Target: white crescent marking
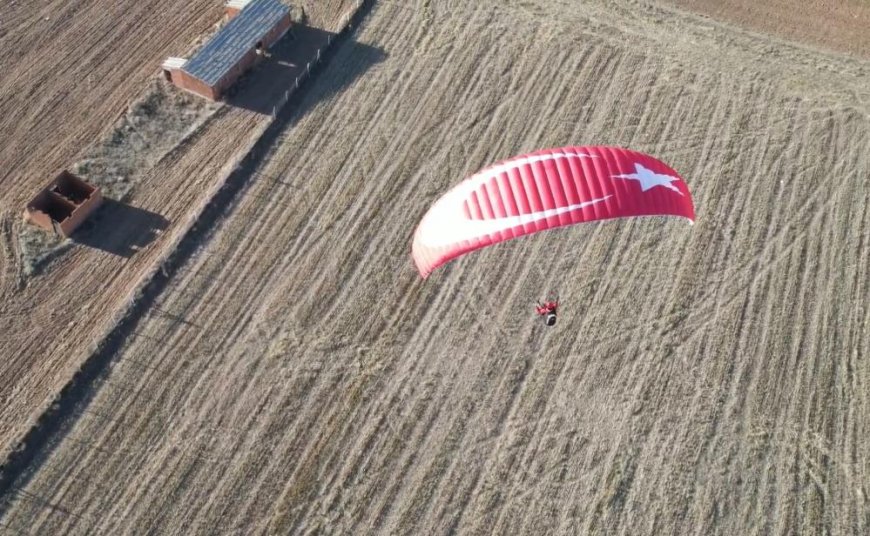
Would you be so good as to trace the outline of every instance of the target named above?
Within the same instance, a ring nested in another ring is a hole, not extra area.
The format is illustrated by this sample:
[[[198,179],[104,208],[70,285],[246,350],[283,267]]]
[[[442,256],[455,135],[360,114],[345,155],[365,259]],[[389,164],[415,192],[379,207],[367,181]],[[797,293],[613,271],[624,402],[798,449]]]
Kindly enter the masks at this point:
[[[597,156],[584,153],[560,152],[532,156],[515,159],[482,171],[459,184],[437,201],[423,219],[418,229],[418,238],[421,246],[432,248],[436,248],[474,239],[522,225],[532,223],[557,215],[581,209],[608,199],[611,195],[572,205],[522,215],[486,220],[472,220],[466,217],[461,208],[464,201],[471,192],[493,178],[507,171],[529,163],[566,158],[593,158]]]
[[[443,219],[434,221],[421,227],[419,237],[420,244],[431,248],[436,248],[474,239],[523,225],[533,223],[551,217],[581,209],[604,201],[613,195],[603,197],[572,205],[521,215],[485,220],[470,220],[464,214],[457,218],[455,214],[449,215]]]

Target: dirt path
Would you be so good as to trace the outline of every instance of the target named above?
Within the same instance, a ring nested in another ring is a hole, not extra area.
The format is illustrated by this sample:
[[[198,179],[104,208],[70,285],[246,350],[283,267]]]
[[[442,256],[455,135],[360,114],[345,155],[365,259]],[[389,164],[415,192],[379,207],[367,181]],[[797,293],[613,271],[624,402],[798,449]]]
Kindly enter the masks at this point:
[[[117,356],[111,372],[63,440],[14,497],[0,523],[11,532],[58,533],[434,533],[766,534],[867,532],[870,415],[869,316],[864,296],[870,295],[870,190],[870,101],[863,62],[815,54],[635,2],[590,2],[579,11],[558,0],[506,5],[497,1],[434,3],[380,2],[352,44],[340,49],[237,204],[171,283]],[[523,151],[569,143],[625,145],[659,155],[686,176],[698,208],[698,224],[642,219],[559,230],[471,255],[421,282],[407,257],[411,232],[428,205],[451,184],[489,162]],[[531,318],[531,304],[548,289],[558,289],[566,305],[559,328],[546,331]],[[197,145],[206,161],[228,141],[211,128]],[[196,152],[166,165],[200,177]]]

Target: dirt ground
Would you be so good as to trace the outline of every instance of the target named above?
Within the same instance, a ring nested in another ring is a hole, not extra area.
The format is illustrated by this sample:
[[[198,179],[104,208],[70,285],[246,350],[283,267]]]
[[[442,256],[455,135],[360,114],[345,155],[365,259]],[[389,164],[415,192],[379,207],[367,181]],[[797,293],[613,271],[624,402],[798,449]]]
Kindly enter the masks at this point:
[[[626,0],[577,3],[569,0],[438,2],[379,2],[362,28],[323,71],[246,189],[136,327],[69,431],[7,500],[0,525],[10,533],[314,534],[323,533],[863,534],[869,530],[870,324],[866,296],[870,295],[870,91],[868,62],[799,47],[680,12]],[[450,185],[494,160],[546,146],[600,143],[626,146],[658,155],[685,176],[695,199],[698,223],[648,219],[562,229],[475,253],[420,281],[409,259],[410,234],[427,207]],[[191,146],[153,172],[180,190],[176,200],[157,187],[136,199],[172,220],[169,231],[126,263],[82,249],[40,281],[11,294],[24,323],[35,318],[23,306],[51,296],[47,281],[72,281],[100,263],[108,280],[81,293],[123,289],[144,276],[235,142],[231,135],[253,130],[262,118],[246,110],[229,110]],[[565,305],[559,326],[546,330],[532,317],[531,304],[549,290],[558,290]],[[80,348],[90,324],[56,332],[54,356]],[[21,375],[48,392],[63,376],[48,377],[48,362]],[[12,347],[22,363],[52,343],[38,340]],[[88,302],[101,311],[119,307],[117,295]],[[3,405],[17,403],[21,388],[6,393]],[[20,414],[37,407],[36,397],[18,406]]]
[[[722,21],[733,23],[748,29],[773,35],[789,40],[802,41],[810,45],[863,57],[870,58],[870,0],[765,0],[761,2],[754,0],[664,0],[668,3]]]
[[[222,2],[114,2],[109,9],[101,2],[83,0],[46,5],[20,2],[6,7],[0,21],[0,122],[0,184],[0,337],[0,458],[5,459],[136,297],[137,290],[165,258],[236,163],[269,123],[274,93],[285,89],[268,86],[262,95],[244,97],[215,113],[206,125],[146,171],[134,190],[97,216],[96,231],[81,239],[38,277],[28,277],[20,240],[21,214],[25,203],[59,170],[83,158],[147,88],[151,77],[158,76],[160,63],[167,56],[182,53],[208,34],[222,14]],[[353,3],[349,0],[313,1],[304,3],[309,24],[327,31],[334,29]],[[287,85],[286,74],[297,68],[284,64],[275,79]]]

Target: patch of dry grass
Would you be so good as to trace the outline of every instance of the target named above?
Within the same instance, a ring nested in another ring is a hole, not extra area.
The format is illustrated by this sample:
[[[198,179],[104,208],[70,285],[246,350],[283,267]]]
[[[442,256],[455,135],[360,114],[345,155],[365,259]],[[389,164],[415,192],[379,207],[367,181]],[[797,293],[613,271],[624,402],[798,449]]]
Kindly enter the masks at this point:
[[[131,105],[126,113],[119,118],[110,132],[85,153],[83,158],[70,166],[70,170],[101,189],[104,197],[122,201],[147,176],[150,169],[200,127],[221,105],[202,99],[173,87],[161,79],[154,79],[142,96]],[[32,225],[21,225],[18,234],[25,276],[38,274],[48,262],[71,249],[73,242],[50,234]]]

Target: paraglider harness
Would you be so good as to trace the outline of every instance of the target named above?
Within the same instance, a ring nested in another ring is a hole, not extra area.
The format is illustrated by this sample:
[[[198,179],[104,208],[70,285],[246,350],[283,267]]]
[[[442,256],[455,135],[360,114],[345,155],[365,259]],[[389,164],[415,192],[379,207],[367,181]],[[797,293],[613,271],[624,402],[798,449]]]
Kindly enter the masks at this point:
[[[545,325],[552,326],[556,324],[557,311],[559,304],[558,299],[550,301],[546,301],[542,303],[539,301],[536,306],[536,310],[537,314],[543,317]]]

